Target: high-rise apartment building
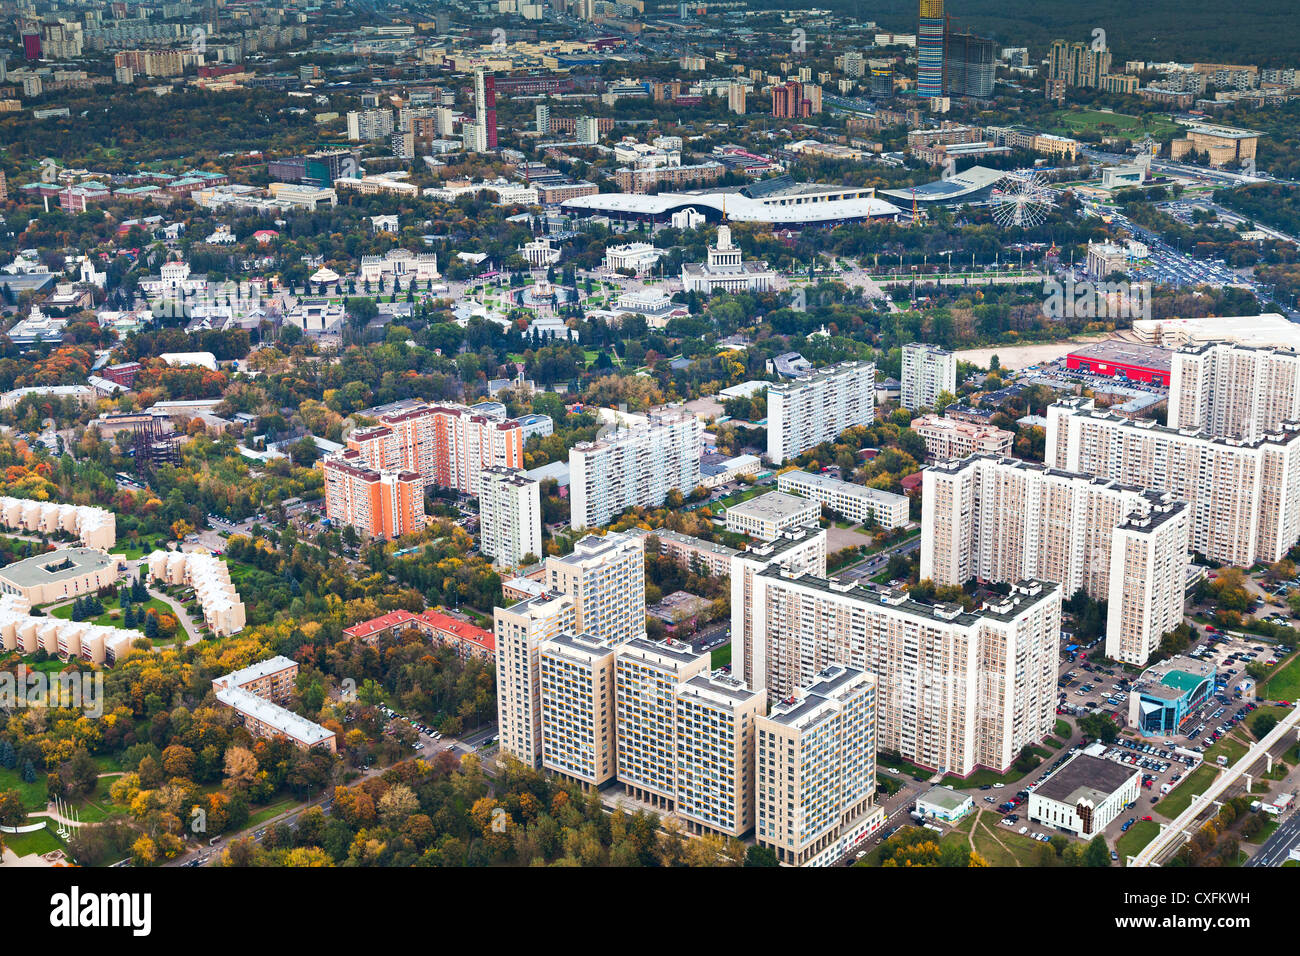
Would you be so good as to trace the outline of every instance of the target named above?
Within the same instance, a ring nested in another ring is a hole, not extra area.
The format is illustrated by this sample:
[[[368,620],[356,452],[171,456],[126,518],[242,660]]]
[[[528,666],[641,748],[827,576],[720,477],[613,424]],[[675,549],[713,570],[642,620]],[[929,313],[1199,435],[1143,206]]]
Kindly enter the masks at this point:
[[[500,750],[533,768],[541,768],[543,753],[541,699],[540,650],[543,643],[565,633],[574,634],[575,609],[573,600],[563,594],[543,594],[494,611],[498,715]]]
[[[945,64],[944,60],[946,24],[943,0],[920,0],[918,27],[916,38],[917,60],[917,93],[923,97],[941,97],[944,93]]]
[[[574,630],[619,644],[643,634],[645,629],[645,578],[643,541],[640,537],[611,532],[603,537],[589,536],[578,541],[572,553],[562,557],[553,556],[546,559],[545,583],[550,592],[566,594],[574,603]]]
[[[1181,349],[1172,355],[1167,420],[1172,428],[1196,430],[1213,437],[1253,441],[1282,427],[1283,423],[1300,421],[1300,355],[1292,351],[1250,347],[1231,343],[1208,343]]]
[[[543,768],[576,780],[585,788],[598,787],[614,777],[616,766],[616,738],[614,676],[615,644],[586,634],[559,634],[541,644],[539,654]]]
[[[771,849],[782,864],[797,866],[832,864],[869,833],[883,825],[884,812],[875,805],[876,681],[860,669],[835,665],[818,674],[814,683],[801,695],[777,703],[769,715],[756,718],[756,809],[755,836],[757,844]]]
[[[350,525],[365,534],[376,537],[393,538],[425,528],[424,481],[419,474],[404,470],[369,467],[355,452],[345,452],[325,458],[322,463],[325,485],[326,516],[334,523]]]
[[[775,85],[771,88],[771,110],[773,118],[803,118],[812,114],[812,102],[805,96],[803,84],[794,79],[783,84]]]
[[[1189,503],[1191,550],[1211,560],[1242,567],[1279,561],[1300,536],[1300,424],[1288,423],[1253,440],[1217,438],[1189,430],[1166,427],[1149,420],[1135,420],[1097,409],[1091,399],[1067,398],[1048,407],[1046,458],[1048,466],[1091,475],[1170,494]]]
[[[551,131],[551,124],[550,107],[547,103],[539,104],[535,107],[535,129],[538,134],[543,135],[549,135]]]
[[[474,75],[475,114],[474,133],[475,141],[473,152],[485,152],[497,149],[497,121],[495,95],[495,77],[479,68]]]
[[[940,394],[946,392],[956,397],[956,354],[932,345],[916,342],[905,345],[902,350],[901,385],[901,407],[911,410],[934,406]]]
[[[493,466],[481,470],[479,478],[479,547],[482,554],[492,557],[498,567],[513,567],[523,563],[525,556],[532,555],[535,560],[542,557],[542,524],[539,482],[517,469]]]
[[[676,688],[697,675],[708,675],[709,652],[695,653],[688,643],[655,642],[642,637],[618,645],[615,663],[615,700],[618,780],[632,797],[671,812],[676,806]]]
[[[575,530],[605,525],[626,508],[634,506],[658,507],[673,489],[689,496],[701,482],[700,459],[703,427],[698,418],[686,412],[668,411],[651,414],[646,423],[610,432],[591,442],[579,442],[569,450],[571,525]]]
[[[825,578],[827,569],[826,530],[818,528],[807,528],[787,533],[775,541],[752,546],[732,556],[730,573],[732,620],[731,637],[734,672],[741,675],[753,675],[756,661],[761,653],[755,649],[754,577],[770,566],[775,565],[796,573],[804,573]]]
[[[355,142],[371,142],[388,138],[394,131],[394,112],[388,108],[362,111],[349,111],[346,116],[348,140]]]
[[[485,467],[521,468],[524,463],[522,426],[515,420],[497,420],[457,405],[435,406],[420,404],[408,409],[380,416],[378,425],[354,431],[347,440],[348,447],[357,452],[365,463],[376,469],[398,469],[415,472],[423,477],[426,485],[451,488],[468,495],[478,495],[478,476]]]
[[[772,385],[768,391],[767,458],[776,466],[823,442],[835,440],[844,430],[853,426],[870,424],[874,420],[875,366],[872,362],[849,361],[800,375],[790,381]]]
[[[1058,39],[1053,42],[1049,52],[1046,79],[1063,81],[1066,86],[1097,88],[1102,86],[1102,78],[1111,72],[1112,54],[1102,45],[1089,42],[1074,42]]]
[[[944,41],[944,92],[951,96],[964,96],[985,98],[993,96],[996,68],[996,49],[992,39],[967,33],[947,32]]]
[[[863,669],[877,677],[877,745],[921,766],[965,776],[981,766],[1005,773],[1025,746],[1041,740],[1054,726],[1061,601],[1058,586],[1030,580],[1012,586],[1010,595],[968,613],[959,605],[919,602],[900,590],[874,591],[850,582],[792,573],[773,564],[754,574],[750,583],[751,608],[733,607],[732,635],[745,632],[744,616],[750,615],[751,647],[738,661],[733,653],[733,668],[749,687],[766,690],[771,698],[784,698],[813,685],[817,674],[833,663]]]
[[[742,115],[746,113],[746,104],[747,90],[746,86],[738,82],[733,81],[728,87],[728,109],[733,113]]]
[[[1033,578],[1057,583],[1065,596],[1082,589],[1096,600],[1108,600],[1107,645],[1124,646],[1124,661],[1141,665],[1166,633],[1182,622],[1189,529],[1187,504],[1168,495],[1081,474],[1065,472],[1021,460],[981,455],[932,466],[924,471],[920,577],[942,585],[962,586],[971,579],[1010,583]]]
[[[757,719],[766,713],[766,694],[749,689],[739,680],[718,672],[714,674],[697,674],[678,686],[675,694],[676,814],[692,832],[713,832],[738,838],[754,827],[755,728]]]

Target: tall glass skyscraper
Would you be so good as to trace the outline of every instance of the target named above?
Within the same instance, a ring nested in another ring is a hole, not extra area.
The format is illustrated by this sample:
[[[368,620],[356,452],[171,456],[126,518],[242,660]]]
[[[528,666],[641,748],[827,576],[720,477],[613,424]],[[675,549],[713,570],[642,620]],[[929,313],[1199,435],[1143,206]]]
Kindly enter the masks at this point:
[[[917,91],[921,97],[941,97],[944,93],[944,67],[945,23],[943,0],[920,0],[918,29],[916,42],[918,67]]]

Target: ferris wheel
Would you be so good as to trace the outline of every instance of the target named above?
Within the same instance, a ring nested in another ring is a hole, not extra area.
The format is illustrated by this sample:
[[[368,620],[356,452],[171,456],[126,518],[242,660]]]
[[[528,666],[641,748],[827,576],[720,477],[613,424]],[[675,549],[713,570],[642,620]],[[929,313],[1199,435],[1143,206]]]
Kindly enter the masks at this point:
[[[1032,170],[1022,170],[1006,174],[995,186],[991,195],[994,219],[1004,228],[1018,227],[1027,228],[1040,224],[1046,217],[1048,210],[1055,204],[1054,193],[1039,172]]]

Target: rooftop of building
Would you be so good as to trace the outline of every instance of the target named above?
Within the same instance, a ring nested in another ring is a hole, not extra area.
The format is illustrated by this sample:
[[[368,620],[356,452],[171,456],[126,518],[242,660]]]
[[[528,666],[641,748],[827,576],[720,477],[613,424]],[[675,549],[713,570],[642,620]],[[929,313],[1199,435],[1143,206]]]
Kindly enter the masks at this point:
[[[873,362],[851,360],[824,367],[803,371],[787,382],[772,383],[769,387],[769,400],[774,393],[789,392],[852,372],[865,370],[871,378],[871,384],[874,390],[874,378],[875,366]]]
[[[899,501],[906,501],[906,496],[900,495],[822,474],[794,469],[779,476],[778,481],[785,478],[805,484],[867,500],[885,503],[893,503]]]
[[[781,521],[805,513],[811,508],[820,509],[820,505],[813,500],[777,491],[772,491],[727,508],[727,516],[735,515],[760,521],[767,520]]]
[[[955,812],[959,810],[967,803],[973,800],[971,796],[954,790],[950,787],[940,786],[934,786],[917,798],[917,803],[938,807],[947,812]]]
[[[278,673],[289,668],[297,668],[297,663],[291,659],[283,656],[275,656],[265,661],[242,668],[216,679],[216,682],[225,682],[234,687],[239,687],[272,674]]]
[[[228,686],[218,690],[215,695],[219,701],[239,711],[260,721],[279,733],[308,745],[314,745],[335,736],[332,732],[300,715],[238,687]]]
[[[1275,430],[1252,440],[1218,437],[1193,429],[1178,429],[1160,423],[1152,419],[1131,419],[1112,411],[1096,408],[1091,399],[1077,397],[1062,399],[1053,405],[1069,408],[1073,415],[1111,422],[1124,427],[1144,430],[1163,435],[1191,438],[1226,447],[1252,449],[1267,445],[1285,445],[1300,440],[1300,422],[1285,421]]]
[[[32,587],[54,583],[116,567],[118,558],[97,549],[82,547],[71,547],[37,555],[14,562],[0,569],[0,576],[19,587]]]
[[[1114,761],[1079,753],[1035,788],[1036,795],[1074,807],[1083,801],[1087,801],[1097,807],[1141,771]]]
[[[706,656],[709,652],[695,652],[689,643],[684,643],[671,640],[655,641],[643,636],[634,638],[619,645],[618,652],[619,656],[635,656],[643,660],[658,663],[666,662],[678,667],[692,663]]]
[[[1069,357],[1074,358],[1132,365],[1148,369],[1168,372],[1171,368],[1173,351],[1169,349],[1118,340],[1110,340],[1082,346],[1070,352]]]
[[[878,589],[838,578],[824,578],[805,572],[792,572],[778,565],[770,564],[758,572],[762,576],[796,582],[799,586],[831,595],[843,595],[866,604],[887,608],[935,622],[955,624],[962,627],[971,627],[983,619],[1003,623],[1011,621],[1028,607],[1046,599],[1060,589],[1056,583],[1035,580],[1021,581],[1012,586],[1011,592],[996,603],[987,603],[976,611],[966,611],[960,604],[923,602],[912,598],[908,592],[893,588]]]

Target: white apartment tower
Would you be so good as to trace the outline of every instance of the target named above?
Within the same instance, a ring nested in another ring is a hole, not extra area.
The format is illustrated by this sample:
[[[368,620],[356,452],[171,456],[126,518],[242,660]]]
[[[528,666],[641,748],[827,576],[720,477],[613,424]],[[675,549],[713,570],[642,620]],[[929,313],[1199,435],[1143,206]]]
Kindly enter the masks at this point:
[[[859,669],[835,665],[820,673],[805,694],[776,703],[769,715],[757,719],[756,809],[755,842],[772,850],[782,864],[797,866],[830,865],[868,833],[882,825],[885,813],[875,805],[876,703],[875,679]]]
[[[603,537],[589,536],[578,541],[573,552],[565,557],[552,556],[546,559],[546,585],[549,591],[567,596],[574,605],[573,630],[618,644],[642,635],[645,629],[645,581],[643,539],[635,536],[611,533]]]
[[[479,474],[480,550],[485,556],[491,556],[498,567],[514,567],[522,564],[524,556],[533,555],[536,560],[542,557],[542,525],[539,481],[527,477],[521,470],[494,466],[483,469]]]
[[[814,685],[818,673],[834,663],[874,673],[878,684],[877,745],[924,767],[965,776],[981,766],[1005,773],[1023,747],[1041,740],[1052,729],[1055,713],[1061,603],[1059,587],[1032,580],[1013,585],[1010,595],[970,613],[958,605],[920,603],[901,591],[874,591],[849,582],[797,574],[772,565],[752,576],[752,609],[733,607],[733,634],[741,632],[743,615],[753,614],[750,655],[732,664],[749,687],[766,690],[771,698],[785,698]]]
[[[978,455],[933,466],[924,470],[920,576],[941,585],[961,586],[971,579],[1011,583],[1029,578],[1055,582],[1067,596],[1081,589],[1094,599],[1109,600],[1107,638],[1127,647],[1122,660],[1140,665],[1159,644],[1161,636],[1181,623],[1189,536],[1189,512],[1186,503],[1168,495],[1081,474],[1060,471],[1017,459]]]
[[[1131,420],[1114,413],[1097,410],[1090,399],[1070,398],[1049,406],[1046,448],[1047,466],[1091,475],[1170,494],[1189,503],[1191,550],[1221,563],[1243,567],[1279,561],[1300,536],[1300,424],[1287,422],[1253,440],[1211,437],[1191,429],[1170,428],[1148,420]]]
[[[1287,350],[1252,347],[1230,343],[1210,343],[1181,349],[1172,355],[1167,419],[1171,428],[1197,430],[1209,436],[1253,441],[1289,422],[1300,420],[1300,354]]]
[[[954,353],[929,344],[919,343],[909,343],[902,348],[901,393],[900,404],[904,409],[934,408],[938,396],[945,391],[955,397],[957,359]]]
[[[776,466],[823,442],[834,440],[845,430],[853,426],[870,424],[874,420],[875,366],[872,362],[850,361],[804,374],[790,381],[770,386],[768,393],[767,458]]]
[[[608,432],[592,442],[578,442],[569,453],[571,526],[576,530],[606,525],[620,512],[631,506],[658,507],[673,489],[689,496],[701,482],[700,463],[703,425],[695,416],[685,412],[671,411],[651,414],[647,423]]]

